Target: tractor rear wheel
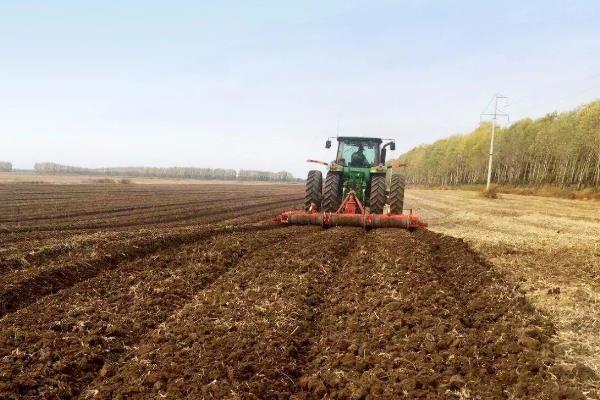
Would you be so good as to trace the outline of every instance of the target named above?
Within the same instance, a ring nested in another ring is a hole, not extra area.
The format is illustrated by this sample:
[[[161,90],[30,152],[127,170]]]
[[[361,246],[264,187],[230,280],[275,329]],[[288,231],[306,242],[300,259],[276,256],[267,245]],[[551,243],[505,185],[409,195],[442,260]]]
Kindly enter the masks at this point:
[[[382,214],[386,201],[386,194],[385,175],[375,175],[371,177],[370,194],[370,212],[374,214]]]
[[[395,214],[401,214],[403,211],[404,200],[405,178],[403,175],[392,175],[391,178],[390,193],[389,191],[388,203],[390,207],[390,213]]]
[[[320,211],[321,202],[322,196],[322,175],[321,171],[315,170],[311,170],[308,174],[305,189],[304,206],[306,211],[308,211],[313,203],[315,208],[316,206],[316,211]]]
[[[337,172],[329,171],[326,176],[325,184],[323,189],[323,193],[322,210],[325,212],[336,212],[340,206],[342,198],[341,199],[342,191],[342,178],[341,174]]]

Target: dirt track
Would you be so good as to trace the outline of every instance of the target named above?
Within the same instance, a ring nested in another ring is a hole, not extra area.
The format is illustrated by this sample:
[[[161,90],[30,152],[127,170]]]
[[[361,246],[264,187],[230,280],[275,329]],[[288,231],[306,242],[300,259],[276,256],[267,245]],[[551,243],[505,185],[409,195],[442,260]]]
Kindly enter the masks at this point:
[[[0,185],[0,398],[171,398],[294,399],[453,398],[583,398],[555,362],[551,337],[554,328],[533,309],[521,292],[460,240],[425,230],[413,233],[396,230],[363,231],[337,228],[323,231],[315,227],[276,227],[267,220],[279,211],[297,205],[302,195],[302,186],[254,186],[22,185]]]

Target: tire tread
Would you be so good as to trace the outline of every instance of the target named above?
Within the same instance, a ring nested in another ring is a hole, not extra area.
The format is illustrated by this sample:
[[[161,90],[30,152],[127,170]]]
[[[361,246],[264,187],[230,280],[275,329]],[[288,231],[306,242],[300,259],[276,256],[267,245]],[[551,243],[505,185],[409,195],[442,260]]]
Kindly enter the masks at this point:
[[[323,189],[323,193],[322,210],[326,212],[336,212],[341,204],[342,182],[342,175],[336,172],[329,171],[326,176],[325,184]]]
[[[386,201],[386,194],[385,175],[375,175],[371,177],[370,194],[370,212],[374,214],[382,214]]]
[[[307,212],[310,209],[310,205],[314,203],[317,207],[317,211],[320,211],[321,202],[322,198],[322,175],[321,171],[315,170],[311,170],[308,174],[305,187],[304,207]]]
[[[389,194],[388,203],[390,207],[390,212],[393,214],[400,214],[403,212],[404,202],[405,180],[405,176],[398,174],[392,175],[391,179],[390,190]]]

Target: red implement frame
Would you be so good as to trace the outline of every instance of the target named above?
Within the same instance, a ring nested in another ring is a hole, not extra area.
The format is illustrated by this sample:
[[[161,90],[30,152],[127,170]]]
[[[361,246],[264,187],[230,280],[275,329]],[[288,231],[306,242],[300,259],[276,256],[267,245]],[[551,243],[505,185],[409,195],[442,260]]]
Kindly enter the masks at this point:
[[[354,191],[350,191],[343,200],[338,210],[334,213],[325,212],[319,213],[312,205],[309,211],[285,211],[273,220],[281,224],[292,225],[319,225],[325,228],[336,226],[351,226],[362,227],[365,229],[394,227],[411,230],[428,226],[427,222],[423,221],[417,214],[372,214],[367,212]]]

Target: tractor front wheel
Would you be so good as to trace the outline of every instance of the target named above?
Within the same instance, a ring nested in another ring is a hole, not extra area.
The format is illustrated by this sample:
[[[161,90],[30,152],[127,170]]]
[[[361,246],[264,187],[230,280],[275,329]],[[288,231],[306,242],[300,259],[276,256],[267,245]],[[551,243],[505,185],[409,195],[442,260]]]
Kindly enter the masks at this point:
[[[341,199],[342,191],[342,178],[341,174],[337,172],[329,171],[326,176],[325,184],[323,190],[323,195],[322,208],[324,212],[336,212],[340,206],[342,198]]]
[[[375,175],[371,177],[370,194],[370,212],[374,214],[382,214],[386,201],[386,194],[385,175]]]
[[[308,211],[313,204],[315,208],[316,206],[316,211],[320,211],[321,202],[322,196],[322,175],[321,171],[315,170],[310,170],[306,182],[305,190],[304,205],[306,211]]]
[[[389,195],[388,199],[388,203],[390,207],[390,214],[401,214],[403,211],[404,200],[405,180],[405,176],[397,174],[391,176],[391,182]]]

